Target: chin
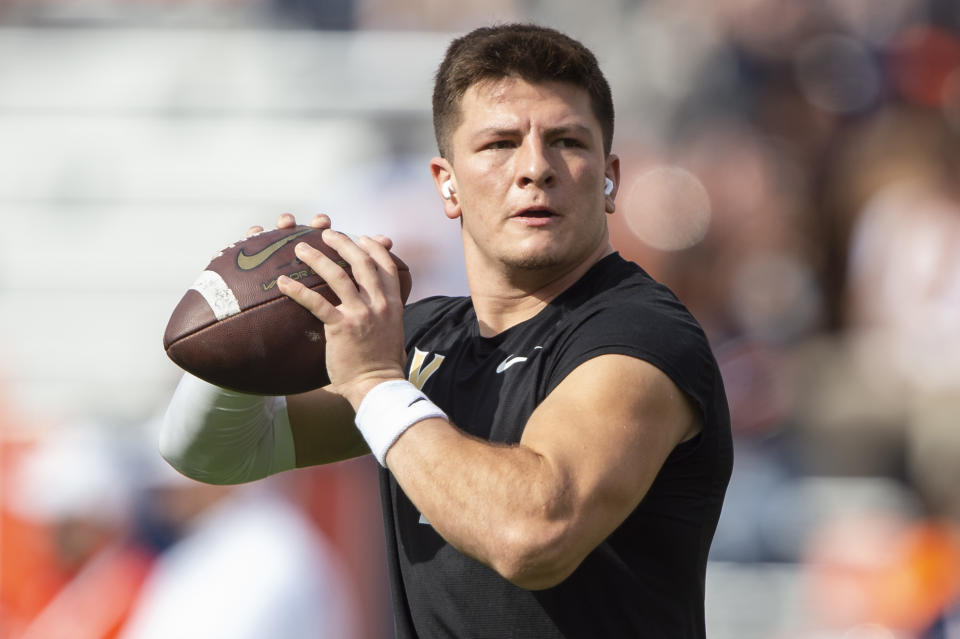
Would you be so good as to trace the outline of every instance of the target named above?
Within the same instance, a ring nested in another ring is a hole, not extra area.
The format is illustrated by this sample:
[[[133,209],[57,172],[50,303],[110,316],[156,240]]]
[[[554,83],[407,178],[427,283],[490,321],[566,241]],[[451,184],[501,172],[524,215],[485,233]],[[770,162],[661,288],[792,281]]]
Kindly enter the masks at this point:
[[[523,270],[533,271],[556,267],[561,263],[559,260],[544,256],[533,256],[516,261],[513,266]]]
[[[541,252],[521,255],[507,260],[508,264],[519,269],[531,271],[553,268],[564,264],[569,259],[564,259],[564,256],[555,252]]]
[[[505,261],[512,266],[524,270],[535,270],[550,269],[567,266],[574,265],[587,258],[591,252],[590,245],[585,243],[562,243],[555,240],[551,242],[544,242],[537,246],[529,246],[524,250],[508,257]]]

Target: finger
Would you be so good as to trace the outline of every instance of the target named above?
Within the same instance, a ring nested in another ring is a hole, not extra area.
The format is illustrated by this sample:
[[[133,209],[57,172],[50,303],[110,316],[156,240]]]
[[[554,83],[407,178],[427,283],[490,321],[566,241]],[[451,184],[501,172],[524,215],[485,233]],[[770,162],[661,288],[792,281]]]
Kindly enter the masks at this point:
[[[289,213],[281,213],[277,220],[277,228],[282,229],[291,228],[296,225],[296,221],[294,216]]]
[[[370,237],[362,236],[355,238],[346,237],[346,244],[333,246],[351,266],[352,274],[361,291],[372,306],[381,307],[402,303],[396,263],[383,245]]]
[[[246,237],[251,237],[260,233],[264,231],[263,227],[258,225],[254,225],[249,228],[246,233]]]
[[[309,225],[314,228],[321,229],[331,228],[331,221],[329,217],[325,214],[316,214],[310,221]]]
[[[325,324],[335,323],[340,316],[339,311],[323,296],[300,283],[282,274],[277,280],[277,286],[282,293],[308,310],[318,319]]]
[[[369,250],[374,247],[385,252],[382,246],[368,238],[357,237],[355,241],[344,234],[331,230],[326,230],[323,234],[323,241],[332,248],[350,265],[353,277],[359,288],[371,302],[382,303],[390,291],[384,285],[389,280],[389,276],[383,277],[380,271],[382,267],[378,261],[372,257]],[[363,247],[359,246],[356,242],[363,243]]]
[[[388,250],[393,249],[393,244],[392,240],[388,237],[381,235],[377,234],[370,237],[383,246]]]
[[[358,245],[367,252],[377,265],[378,269],[381,274],[381,280],[385,288],[385,293],[395,293],[399,296],[399,282],[397,265],[386,246],[377,239],[365,236],[358,239]],[[384,239],[390,239],[379,236]]]
[[[322,252],[304,242],[300,242],[295,247],[295,255],[314,270],[325,282],[341,301],[341,304],[355,304],[359,299],[359,292],[356,285],[344,268],[329,258]]]

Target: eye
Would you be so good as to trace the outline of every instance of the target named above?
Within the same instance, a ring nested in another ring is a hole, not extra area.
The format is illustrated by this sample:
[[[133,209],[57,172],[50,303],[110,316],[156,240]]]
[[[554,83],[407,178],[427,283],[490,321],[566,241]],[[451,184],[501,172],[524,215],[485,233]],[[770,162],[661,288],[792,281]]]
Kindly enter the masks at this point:
[[[559,146],[565,148],[584,148],[585,144],[581,141],[575,138],[566,137],[564,138],[560,138],[554,143]]]
[[[496,150],[513,148],[516,144],[511,140],[496,140],[485,145],[484,148],[489,149]]]

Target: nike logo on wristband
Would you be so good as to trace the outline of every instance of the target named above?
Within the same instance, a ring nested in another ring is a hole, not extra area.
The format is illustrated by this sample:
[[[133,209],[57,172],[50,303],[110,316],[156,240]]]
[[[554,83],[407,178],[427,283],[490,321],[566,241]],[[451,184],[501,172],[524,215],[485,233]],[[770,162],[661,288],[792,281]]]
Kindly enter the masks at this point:
[[[408,404],[408,408],[421,401],[426,401],[426,397],[421,396],[416,398]]]

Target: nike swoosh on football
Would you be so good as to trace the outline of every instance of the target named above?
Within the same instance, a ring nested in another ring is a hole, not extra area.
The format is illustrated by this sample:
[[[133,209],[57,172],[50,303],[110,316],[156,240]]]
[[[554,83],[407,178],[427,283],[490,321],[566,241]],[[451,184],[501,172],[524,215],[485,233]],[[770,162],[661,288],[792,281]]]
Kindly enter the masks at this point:
[[[258,267],[270,257],[284,246],[303,235],[311,232],[315,229],[305,229],[280,239],[274,242],[257,252],[251,255],[246,254],[242,249],[237,256],[237,266],[242,270],[251,270]]]
[[[496,373],[500,374],[515,364],[520,363],[527,361],[528,357],[518,356],[509,356],[499,364],[496,369]]]

